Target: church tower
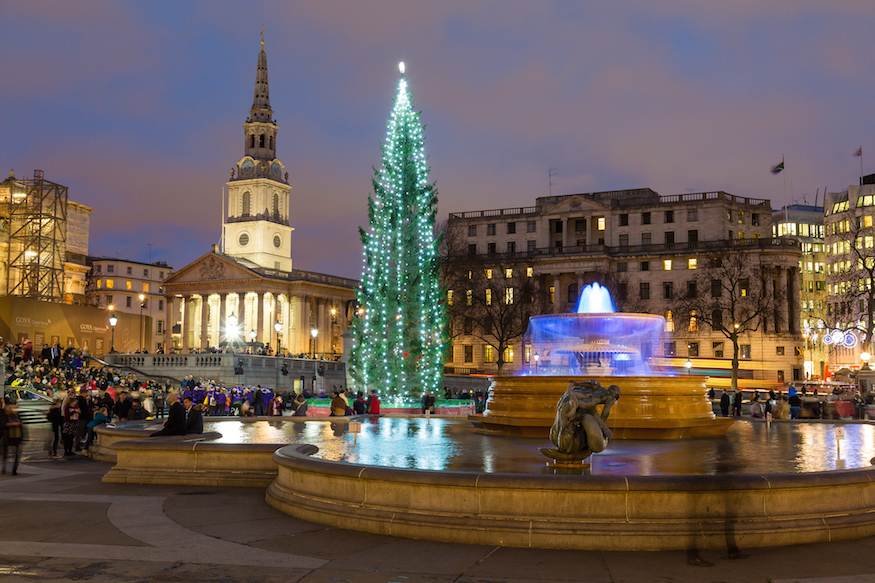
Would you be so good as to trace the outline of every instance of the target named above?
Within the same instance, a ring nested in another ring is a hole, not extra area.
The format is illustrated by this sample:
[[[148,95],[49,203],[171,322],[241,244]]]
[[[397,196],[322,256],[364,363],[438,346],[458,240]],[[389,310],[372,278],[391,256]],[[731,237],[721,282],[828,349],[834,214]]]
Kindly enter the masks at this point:
[[[247,260],[261,267],[285,271],[292,271],[291,246],[291,233],[293,229],[289,224],[289,201],[290,187],[284,165],[276,156],[276,139],[278,127],[273,119],[269,98],[267,62],[262,31],[261,49],[258,58],[254,97],[248,118],[244,124],[244,155],[232,170],[228,188],[228,206],[224,229],[224,254]]]

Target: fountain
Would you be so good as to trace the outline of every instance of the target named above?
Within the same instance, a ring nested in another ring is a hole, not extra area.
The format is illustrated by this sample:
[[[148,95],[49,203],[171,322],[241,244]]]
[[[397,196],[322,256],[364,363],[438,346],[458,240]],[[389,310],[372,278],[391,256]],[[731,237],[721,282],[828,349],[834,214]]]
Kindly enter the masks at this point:
[[[664,338],[665,322],[664,317],[647,314],[617,313],[607,289],[596,283],[585,287],[581,293],[576,313],[532,316],[524,342],[536,356],[520,376],[494,376],[486,409],[482,416],[472,415],[468,419],[481,432],[538,437],[547,437],[555,415],[555,404],[565,391],[569,382],[597,381],[606,386],[616,383],[621,387],[623,398],[616,403],[607,422],[616,439],[673,439],[724,435],[732,423],[731,418],[719,418],[714,415],[703,376],[675,376],[666,369],[661,342]]]
[[[103,479],[110,482],[264,487],[267,503],[291,516],[335,527],[387,535],[481,545],[594,550],[679,550],[751,548],[843,540],[875,535],[875,427],[866,424],[742,421],[715,420],[701,378],[668,375],[660,361],[661,317],[635,314],[610,314],[603,304],[599,312],[533,318],[532,330],[545,332],[536,349],[551,352],[544,369],[516,377],[495,377],[487,414],[474,424],[493,433],[537,433],[542,439],[479,434],[468,421],[455,417],[389,416],[207,420],[203,437],[148,438],[153,428],[137,425],[97,429],[100,446],[113,451],[117,464]],[[541,450],[555,414],[554,450]],[[555,409],[560,396],[574,401],[567,410]],[[691,436],[713,436],[689,440],[651,439]],[[542,453],[567,464],[547,463]],[[627,439],[607,442],[612,433]]]

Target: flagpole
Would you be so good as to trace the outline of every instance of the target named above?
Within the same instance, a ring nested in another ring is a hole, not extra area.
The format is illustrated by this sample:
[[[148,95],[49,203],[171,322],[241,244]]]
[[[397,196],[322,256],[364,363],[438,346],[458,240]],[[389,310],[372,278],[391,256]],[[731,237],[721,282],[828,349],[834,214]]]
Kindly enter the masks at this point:
[[[860,184],[862,187],[863,181],[863,162],[862,151],[862,147],[861,145],[859,149],[860,155],[860,162],[861,166],[860,179]]]

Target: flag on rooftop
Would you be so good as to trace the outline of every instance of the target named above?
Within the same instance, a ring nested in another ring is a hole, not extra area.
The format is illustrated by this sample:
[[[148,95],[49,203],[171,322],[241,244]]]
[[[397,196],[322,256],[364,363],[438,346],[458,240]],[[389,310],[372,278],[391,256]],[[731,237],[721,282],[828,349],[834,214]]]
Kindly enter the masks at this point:
[[[773,174],[777,174],[784,170],[785,166],[784,167],[784,162],[782,159],[782,162],[778,164],[771,167],[771,173]]]
[[[862,147],[860,147],[854,154],[853,156],[856,157],[861,157],[862,155]]]

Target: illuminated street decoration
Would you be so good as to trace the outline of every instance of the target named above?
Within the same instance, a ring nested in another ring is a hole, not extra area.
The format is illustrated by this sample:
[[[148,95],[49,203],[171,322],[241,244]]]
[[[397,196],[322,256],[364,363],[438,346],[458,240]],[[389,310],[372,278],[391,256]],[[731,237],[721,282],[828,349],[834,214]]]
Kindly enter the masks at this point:
[[[360,229],[364,253],[361,283],[358,293],[360,309],[353,325],[353,345],[350,358],[350,370],[355,382],[368,389],[374,388],[394,396],[417,396],[424,391],[437,391],[443,374],[446,313],[439,278],[438,241],[434,234],[437,194],[434,184],[428,181],[429,171],[423,145],[422,127],[406,82],[402,63],[400,79],[386,139],[382,146],[383,160],[373,179],[373,193],[368,204],[369,230]]]
[[[823,343],[829,346],[844,347],[850,349],[856,347],[859,342],[857,335],[854,331],[847,331],[835,329],[836,330],[826,330],[822,339]]]

